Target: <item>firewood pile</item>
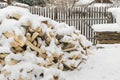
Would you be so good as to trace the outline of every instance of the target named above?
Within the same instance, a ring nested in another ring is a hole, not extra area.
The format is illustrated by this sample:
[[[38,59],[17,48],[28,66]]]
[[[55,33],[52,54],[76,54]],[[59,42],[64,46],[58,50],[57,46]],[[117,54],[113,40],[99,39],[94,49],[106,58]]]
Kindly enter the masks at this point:
[[[64,23],[59,23],[52,20],[51,19],[36,15],[31,14],[27,9],[25,9],[17,7],[10,6],[6,8],[1,10],[0,11],[0,63],[2,66],[1,73],[1,80],[39,80],[37,79],[44,80],[64,80],[61,76],[60,71],[73,70],[80,68],[80,64],[85,62],[87,58],[88,54],[88,50],[91,45],[91,43],[84,36],[80,34],[80,31],[75,29],[75,28]],[[48,69],[53,71],[53,67],[56,70],[58,70],[57,73],[51,73],[51,77],[47,78],[45,73]],[[12,76],[15,75],[17,76]]]
[[[101,44],[119,44],[120,42],[120,33],[118,32],[109,32],[105,31],[107,32],[96,32],[96,36],[95,34],[97,42]]]
[[[92,26],[92,28],[95,34],[95,38],[97,43],[102,44],[119,44],[120,42],[120,25],[119,27],[118,23],[110,23],[108,24],[96,24]]]

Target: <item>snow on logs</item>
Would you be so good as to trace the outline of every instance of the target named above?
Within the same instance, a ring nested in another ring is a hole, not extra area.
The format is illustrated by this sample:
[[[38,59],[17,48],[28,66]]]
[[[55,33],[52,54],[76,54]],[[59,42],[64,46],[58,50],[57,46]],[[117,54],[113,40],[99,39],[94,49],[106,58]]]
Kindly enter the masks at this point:
[[[7,80],[5,79],[14,80],[39,80],[37,79],[46,80],[63,80],[61,76],[61,71],[72,70],[77,69],[80,65],[82,63],[87,59],[88,50],[91,45],[91,43],[84,36],[80,34],[80,31],[75,29],[75,28],[64,23],[59,23],[52,20],[51,19],[36,15],[31,14],[27,9],[25,9],[18,7],[10,6],[8,7],[0,10],[0,65],[2,65],[0,80]],[[49,75],[48,72],[52,72]]]

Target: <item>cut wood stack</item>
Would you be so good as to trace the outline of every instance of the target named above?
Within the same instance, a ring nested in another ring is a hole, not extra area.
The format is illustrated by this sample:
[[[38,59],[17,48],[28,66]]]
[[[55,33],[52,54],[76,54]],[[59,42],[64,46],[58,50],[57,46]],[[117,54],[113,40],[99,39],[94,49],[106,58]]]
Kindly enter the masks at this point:
[[[93,29],[95,33],[95,36],[97,43],[104,44],[113,44],[120,43],[120,26],[116,23],[111,23],[107,24],[96,24],[92,26]]]
[[[78,69],[81,63],[85,62],[87,58],[88,52],[88,50],[91,45],[91,44],[84,36],[79,33],[81,32],[72,27],[69,26],[64,23],[58,23],[50,19],[35,15],[30,14],[28,10],[17,7],[10,6],[2,10],[0,16],[2,16],[2,18],[0,18],[0,40],[0,47],[5,48],[3,47],[8,47],[8,51],[10,50],[9,54],[1,53],[0,56],[1,62],[0,62],[3,66],[2,70],[1,71],[1,75],[3,75],[3,80],[9,79],[10,80],[37,80],[43,78],[44,72],[37,74],[37,69],[38,71],[38,72],[42,70],[49,69],[53,68],[58,69],[63,71],[70,70]],[[53,74],[51,78],[49,79],[46,78],[45,80],[62,80],[59,75],[57,75]],[[29,77],[23,76],[23,72],[27,75],[31,75],[35,77]],[[15,74],[19,77],[13,77],[10,75],[13,75]],[[30,64],[32,66],[34,65],[35,67],[30,68]],[[13,70],[15,70],[19,74],[14,73],[14,71]],[[29,68],[28,69],[30,70],[23,70],[25,69]],[[12,70],[9,69],[12,68],[14,69]],[[2,14],[2,13],[6,13],[7,14]],[[26,65],[27,67],[23,67]],[[41,68],[44,67],[45,69]],[[27,66],[28,63],[29,66]],[[20,9],[21,11],[18,10]],[[19,68],[17,67],[20,66]]]
[[[96,38],[98,42],[98,43],[103,44],[111,44],[120,43],[120,33],[116,32],[97,32],[96,34]]]

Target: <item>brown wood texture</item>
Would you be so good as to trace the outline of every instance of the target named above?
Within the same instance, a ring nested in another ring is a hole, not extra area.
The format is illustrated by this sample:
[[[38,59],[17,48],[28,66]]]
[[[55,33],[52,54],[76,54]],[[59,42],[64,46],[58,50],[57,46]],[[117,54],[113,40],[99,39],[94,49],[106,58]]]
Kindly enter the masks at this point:
[[[120,43],[120,33],[114,32],[97,32],[95,37],[96,37],[97,42],[101,44],[109,44]]]

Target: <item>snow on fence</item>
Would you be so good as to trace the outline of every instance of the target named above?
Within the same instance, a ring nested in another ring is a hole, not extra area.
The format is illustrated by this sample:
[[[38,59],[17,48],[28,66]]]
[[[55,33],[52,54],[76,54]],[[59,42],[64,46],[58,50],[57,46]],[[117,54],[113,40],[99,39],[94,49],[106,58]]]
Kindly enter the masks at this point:
[[[36,14],[51,18],[54,20],[58,21],[59,22],[64,22],[71,26],[75,26],[78,30],[81,30],[81,33],[84,35],[91,41],[95,44],[96,42],[94,35],[94,33],[91,27],[94,24],[98,24],[113,23],[115,22],[115,18],[114,20],[112,16],[110,12],[109,14],[107,11],[108,7],[83,7],[71,8],[73,9],[69,8],[49,8],[33,7],[29,7],[30,11],[34,14]]]

